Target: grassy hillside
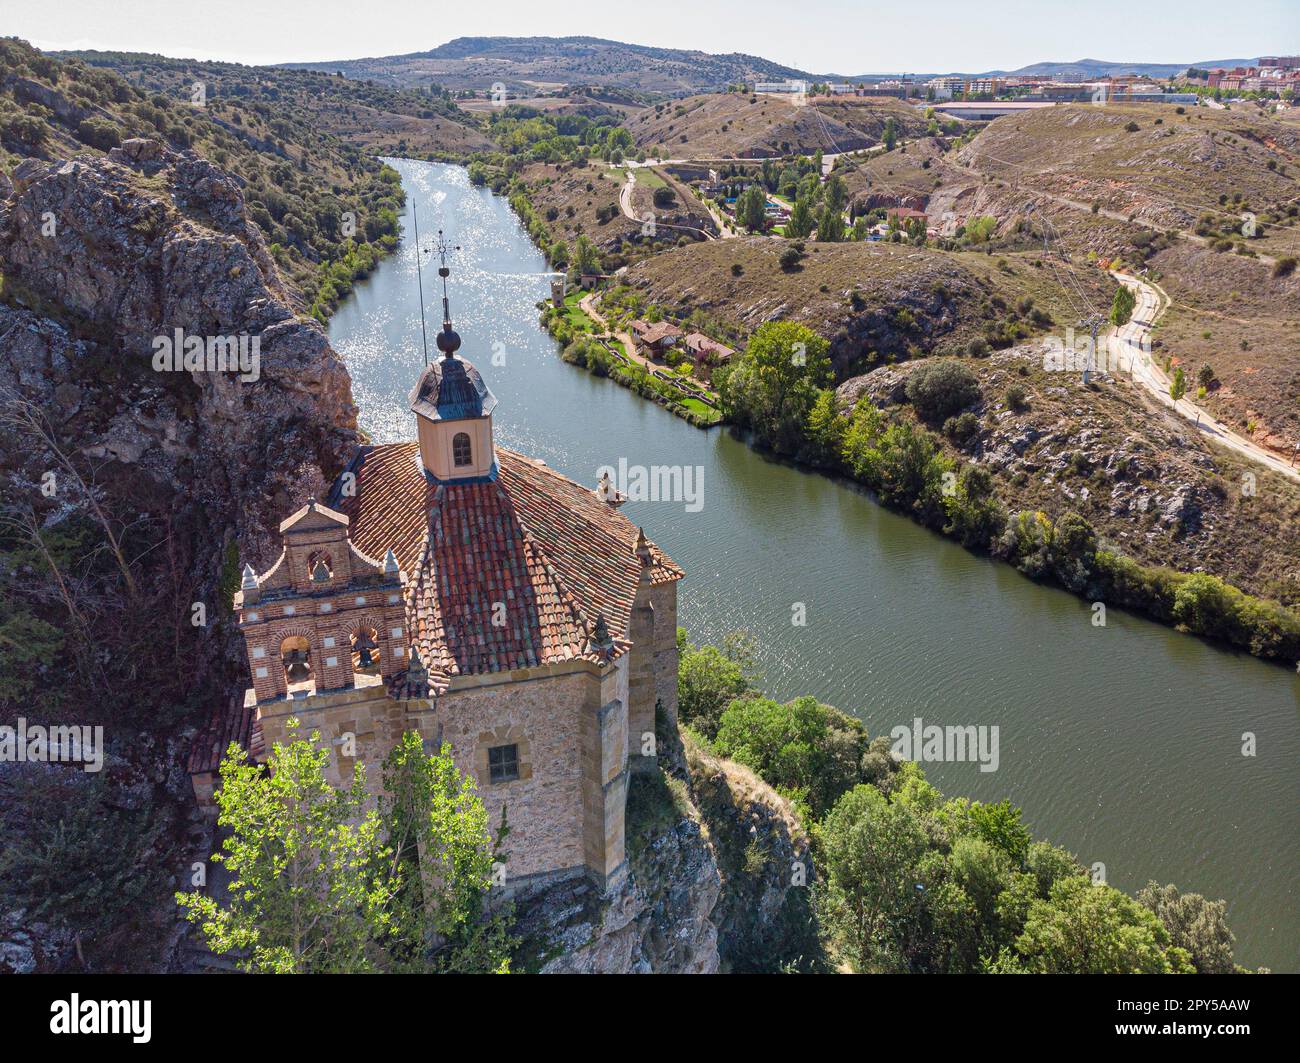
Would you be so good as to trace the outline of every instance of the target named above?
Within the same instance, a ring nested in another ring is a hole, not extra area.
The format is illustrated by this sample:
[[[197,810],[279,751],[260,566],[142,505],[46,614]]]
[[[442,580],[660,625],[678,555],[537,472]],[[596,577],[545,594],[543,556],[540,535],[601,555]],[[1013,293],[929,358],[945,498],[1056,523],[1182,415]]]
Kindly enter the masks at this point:
[[[1300,485],[1208,442],[1187,424],[1120,379],[1104,376],[1085,387],[1078,373],[1045,372],[1037,344],[963,362],[978,375],[982,399],[972,408],[976,424],[963,427],[961,438],[938,434],[950,455],[985,466],[994,474],[998,496],[1010,511],[1044,511],[1054,522],[1070,511],[1083,516],[1103,538],[1143,564],[1211,572],[1252,593],[1294,606],[1300,602]],[[1245,494],[1240,487],[1247,471],[1259,479],[1256,495]],[[911,365],[881,372],[904,375]],[[884,393],[893,379],[870,389]],[[842,394],[861,394],[851,382]]]
[[[638,145],[649,150],[663,146],[665,158],[751,158],[822,152],[831,153],[860,150],[880,142],[887,119],[893,116],[902,136],[920,135],[926,126],[918,111],[897,100],[885,98],[857,98],[847,101],[825,101],[801,106],[781,97],[731,92],[693,96],[679,101],[660,102],[626,122]]]
[[[1257,108],[1227,111],[1146,106],[1099,107],[1076,105],[997,119],[961,149],[931,163],[939,184],[930,191],[931,218],[951,212],[959,222],[983,215],[996,219],[998,236],[1048,237],[1052,250],[1062,256],[1118,258],[1132,268],[1148,271],[1170,296],[1171,304],[1155,335],[1156,354],[1195,373],[1208,364],[1217,376],[1202,403],[1246,433],[1287,452],[1300,436],[1300,350],[1295,341],[1300,305],[1294,262],[1300,251],[1300,130]],[[1247,212],[1256,217],[1253,237],[1242,231]]]
[[[1026,337],[1049,327],[1048,322],[1071,321],[1069,307],[1054,275],[1031,254],[993,257],[979,252],[950,253],[892,243],[806,243],[804,259],[793,270],[781,266],[784,241],[755,237],[688,245],[631,266],[625,280],[645,304],[661,307],[668,316],[700,315],[720,335],[740,343],[765,320],[790,319],[806,325],[830,340],[838,374],[843,377],[873,365],[939,351],[955,353],[1007,345],[1014,336]],[[1107,301],[1115,285],[1097,270],[1079,268],[1076,280]]]
[[[159,87],[136,84],[116,72],[73,58],[59,61],[18,41],[4,40],[0,46],[0,165],[10,171],[24,158],[55,159],[82,153],[101,155],[129,138],[158,138],[176,150],[194,149],[239,178],[251,217],[265,235],[280,269],[302,295],[302,306],[326,314],[357,277],[365,274],[396,242],[402,193],[396,173],[358,148],[320,131],[313,116],[268,84],[242,91],[232,83],[210,82],[203,107],[191,101],[192,82],[182,66],[159,74]],[[245,67],[244,80],[257,80]]]
[[[1300,245],[1294,208],[1300,200],[1300,131],[1252,108],[1248,111],[1187,108],[1183,114],[1163,105],[1113,105],[1101,107],[1078,103],[995,120],[959,153],[955,162],[983,174],[1014,183],[1021,189],[1052,193],[1162,229],[1193,229],[1205,213],[1234,232],[1241,226],[1240,213],[1255,212],[1266,235],[1251,244],[1258,252],[1294,253]]]
[[[251,107],[261,104],[292,121],[300,120],[319,133],[335,137],[374,154],[433,154],[461,155],[492,147],[489,139],[478,127],[477,118],[461,110],[442,87],[429,85],[410,90],[352,81],[334,74],[168,58],[163,56],[121,53],[85,52],[70,54],[92,65],[112,68],[135,86],[172,97],[187,98],[195,82],[204,83],[210,105],[227,100]]]

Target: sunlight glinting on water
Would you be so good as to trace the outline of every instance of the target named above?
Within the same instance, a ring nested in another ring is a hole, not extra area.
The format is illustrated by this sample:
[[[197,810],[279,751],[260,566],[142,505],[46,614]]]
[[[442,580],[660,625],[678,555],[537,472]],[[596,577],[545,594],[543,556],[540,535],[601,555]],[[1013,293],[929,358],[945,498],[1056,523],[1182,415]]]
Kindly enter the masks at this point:
[[[679,502],[628,502],[623,511],[685,568],[679,619],[696,642],[719,642],[732,630],[753,632],[765,688],[777,698],[809,693],[860,717],[876,735],[921,716],[927,723],[994,725],[1000,728],[1000,767],[986,774],[970,763],[926,764],[927,776],[949,794],[1018,803],[1035,835],[1068,847],[1085,863],[1104,862],[1111,883],[1133,892],[1152,878],[1227,901],[1241,964],[1300,969],[1300,917],[1296,905],[1300,735],[1300,676],[1110,609],[1106,628],[1093,628],[1088,602],[1029,582],[1011,568],[982,559],[876,505],[854,488],[771,461],[720,431],[705,433],[624,389],[561,362],[555,343],[538,328],[536,303],[550,294],[547,267],[503,199],[471,186],[460,167],[396,161],[409,195],[419,204],[421,237],[427,246],[440,226],[455,245],[449,298],[464,357],[475,363],[500,401],[493,419],[497,441],[537,457],[593,488],[602,463],[669,464],[703,469],[704,506],[692,514]],[[329,330],[352,375],[361,424],[379,442],[415,438],[406,396],[423,366],[413,244],[410,238],[337,313]],[[425,258],[424,280],[430,343],[442,320],[436,258]],[[1259,756],[1241,757],[1241,735],[1258,733]],[[807,626],[792,624],[793,604],[806,606]]]

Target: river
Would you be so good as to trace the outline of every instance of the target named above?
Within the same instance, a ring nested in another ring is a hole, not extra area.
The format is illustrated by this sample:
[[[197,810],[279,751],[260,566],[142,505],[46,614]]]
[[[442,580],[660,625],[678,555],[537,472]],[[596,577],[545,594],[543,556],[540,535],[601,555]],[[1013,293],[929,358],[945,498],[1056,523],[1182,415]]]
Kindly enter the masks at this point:
[[[877,505],[851,486],[770,461],[721,430],[703,432],[623,388],[561,362],[555,342],[538,327],[535,303],[549,294],[547,266],[503,198],[472,186],[460,166],[395,160],[410,202],[417,203],[425,245],[440,226],[461,249],[452,253],[451,305],[464,356],[477,365],[498,398],[495,438],[593,486],[602,465],[669,465],[703,469],[702,505],[692,512],[681,502],[630,501],[623,510],[684,567],[679,619],[695,641],[715,641],[740,628],[756,636],[765,689],[782,699],[808,693],[857,716],[877,735],[919,717],[927,723],[998,726],[1000,763],[991,773],[972,763],[926,764],[927,776],[948,794],[1017,803],[1034,835],[1068,847],[1087,865],[1104,863],[1108,882],[1132,893],[1152,879],[1228,901],[1239,964],[1300,971],[1300,919],[1296,907],[1300,811],[1300,676],[1112,609],[1104,627],[1094,627],[1089,605],[1063,592],[1035,585],[1006,566],[977,557]],[[415,438],[406,397],[423,365],[413,242],[408,240],[337,310],[329,332],[351,373],[362,425],[378,443]],[[435,269],[425,268],[427,306],[438,308]],[[1242,755],[1245,732],[1255,735],[1257,755]],[[435,308],[429,316],[430,342],[441,317]]]

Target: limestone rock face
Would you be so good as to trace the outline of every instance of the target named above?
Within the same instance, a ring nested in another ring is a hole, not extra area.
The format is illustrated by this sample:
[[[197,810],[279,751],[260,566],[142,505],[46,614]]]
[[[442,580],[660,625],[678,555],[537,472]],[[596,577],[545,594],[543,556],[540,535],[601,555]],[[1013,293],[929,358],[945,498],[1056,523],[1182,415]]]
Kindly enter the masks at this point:
[[[547,973],[706,973],[777,970],[787,964],[815,965],[820,955],[808,897],[814,874],[805,833],[787,802],[748,769],[687,744],[683,753],[690,779],[677,779],[679,804],[674,811],[629,812],[629,878],[605,898],[583,879],[555,886],[519,903],[517,932],[524,940],[525,967]]]
[[[697,823],[686,817],[656,838],[639,875],[635,873],[608,897],[600,897],[594,887],[585,881],[554,887],[521,906],[520,930],[538,944],[539,971],[545,973],[716,973],[719,968],[717,929],[710,917],[719,897],[721,882],[714,856]]]
[[[63,421],[84,453],[136,466],[174,490],[184,487],[187,502],[220,506],[258,548],[273,518],[297,497],[304,476],[318,483],[341,466],[357,441],[349,375],[317,322],[298,316],[298,296],[282,281],[259,233],[246,216],[239,182],[194,152],[175,153],[156,140],[131,139],[105,157],[80,156],[64,161],[25,160],[0,187],[0,266],[9,290],[0,311],[0,385],[70,420]],[[183,337],[257,340],[256,372],[159,371],[153,357],[161,340],[175,341],[178,329]],[[115,387],[97,388],[99,366],[112,370]]]

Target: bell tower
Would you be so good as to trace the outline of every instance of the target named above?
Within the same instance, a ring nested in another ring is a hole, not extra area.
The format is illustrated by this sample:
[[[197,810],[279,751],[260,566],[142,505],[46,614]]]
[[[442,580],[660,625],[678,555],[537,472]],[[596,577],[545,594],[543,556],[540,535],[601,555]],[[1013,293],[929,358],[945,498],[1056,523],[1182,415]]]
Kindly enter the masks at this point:
[[[409,397],[411,409],[416,415],[421,461],[426,473],[439,483],[471,482],[495,479],[497,472],[492,430],[492,413],[497,401],[474,366],[456,355],[462,341],[451,324],[447,288],[449,269],[446,264],[448,248],[440,230],[437,248],[442,263],[438,271],[443,287],[443,325],[435,340],[441,358],[426,366]]]

